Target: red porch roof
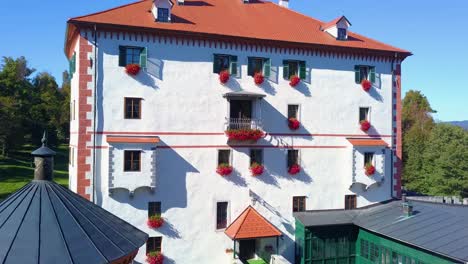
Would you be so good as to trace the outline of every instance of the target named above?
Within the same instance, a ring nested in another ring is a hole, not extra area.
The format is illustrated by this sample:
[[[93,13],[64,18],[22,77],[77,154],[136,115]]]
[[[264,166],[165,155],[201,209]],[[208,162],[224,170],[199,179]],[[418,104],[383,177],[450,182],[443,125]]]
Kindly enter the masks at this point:
[[[363,147],[370,146],[374,146],[387,147],[388,145],[386,142],[379,138],[348,138],[347,140],[354,146],[359,146]]]
[[[161,141],[160,140],[158,137],[150,137],[146,136],[138,137],[130,137],[112,136],[108,136],[107,138],[107,142],[110,143],[130,143],[139,144],[137,143],[144,144],[155,144]]]
[[[282,234],[279,230],[258,213],[253,207],[249,206],[244,210],[241,214],[225,231],[226,235],[235,240],[240,239],[260,238],[265,237],[272,237],[281,236]]]

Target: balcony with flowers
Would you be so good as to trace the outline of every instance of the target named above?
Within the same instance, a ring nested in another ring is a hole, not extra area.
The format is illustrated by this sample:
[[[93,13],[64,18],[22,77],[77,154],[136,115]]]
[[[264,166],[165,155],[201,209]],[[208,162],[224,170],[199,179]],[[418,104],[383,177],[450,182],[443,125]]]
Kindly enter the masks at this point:
[[[239,92],[233,92],[225,94],[224,97],[229,101],[229,109],[225,124],[225,133],[228,139],[228,143],[255,143],[265,135],[262,128],[261,121],[261,106],[260,102],[265,95],[244,91]]]
[[[378,187],[382,184],[386,177],[385,171],[386,169],[386,163],[389,156],[387,154],[388,146],[386,142],[379,138],[348,138],[349,143],[351,143],[352,161],[352,176],[350,189],[357,186],[361,186],[365,191],[374,186]]]

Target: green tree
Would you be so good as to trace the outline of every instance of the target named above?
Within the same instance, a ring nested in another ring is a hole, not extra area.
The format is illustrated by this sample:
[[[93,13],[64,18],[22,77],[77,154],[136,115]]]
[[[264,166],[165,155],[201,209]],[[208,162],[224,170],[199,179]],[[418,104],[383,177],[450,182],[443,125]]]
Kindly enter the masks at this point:
[[[452,195],[468,197],[468,163],[468,132],[462,128],[453,125],[440,123],[436,125],[432,130],[430,136],[426,145],[426,149],[423,156],[423,168],[421,172],[423,176],[421,184],[426,185],[427,193],[431,195]]]
[[[0,129],[0,150],[2,155],[7,155],[9,150],[14,148],[23,144],[28,130],[28,115],[31,98],[32,85],[29,79],[34,70],[28,67],[26,59],[22,57],[15,59],[4,56],[3,63],[0,68],[0,120],[1,124]]]
[[[436,112],[431,107],[429,102],[425,96],[419,91],[410,90],[406,94],[402,102],[402,121],[403,143],[403,163],[404,167],[403,172],[403,184],[408,189],[424,193],[428,193],[427,185],[424,184],[422,171],[423,163],[423,157],[428,139],[434,126],[434,122],[431,114]]]

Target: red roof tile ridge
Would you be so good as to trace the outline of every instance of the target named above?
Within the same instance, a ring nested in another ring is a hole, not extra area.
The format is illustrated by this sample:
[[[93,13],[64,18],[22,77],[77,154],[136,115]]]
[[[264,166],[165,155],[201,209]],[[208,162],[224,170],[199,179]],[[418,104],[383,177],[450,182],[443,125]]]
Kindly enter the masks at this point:
[[[368,37],[354,32],[353,31],[349,31],[349,32],[351,36],[355,36],[367,39],[368,40],[375,42],[378,44],[386,46],[392,48],[398,51],[395,51],[395,53],[406,53],[411,56],[412,55],[414,55],[411,52],[404,49],[402,49],[392,45],[379,41],[373,38]]]
[[[248,215],[252,210],[248,210],[250,209],[253,209],[251,205],[249,205],[231,224],[227,229],[239,219],[241,218],[239,217],[243,217],[242,221],[239,224],[237,230],[235,230],[234,237],[236,237],[245,221],[246,220]],[[245,212],[245,217],[244,215]]]
[[[280,235],[281,233],[278,228],[273,225],[269,220],[264,217],[257,211],[253,208],[252,208],[254,212],[255,213],[267,223],[273,230],[278,232]]]
[[[307,15],[294,10],[290,8],[286,8],[282,7],[275,3],[271,2],[267,1],[269,2],[265,2],[263,3],[270,4],[277,6],[278,8],[282,8],[282,9],[293,13],[301,16],[314,21],[321,24],[326,23],[322,21],[313,17]]]
[[[79,19],[101,14],[116,10],[122,8],[133,5],[148,1],[149,0],[137,0],[139,1],[129,3],[127,4],[122,5],[112,8],[104,10],[97,12],[84,15],[70,18],[68,21],[76,20]]]

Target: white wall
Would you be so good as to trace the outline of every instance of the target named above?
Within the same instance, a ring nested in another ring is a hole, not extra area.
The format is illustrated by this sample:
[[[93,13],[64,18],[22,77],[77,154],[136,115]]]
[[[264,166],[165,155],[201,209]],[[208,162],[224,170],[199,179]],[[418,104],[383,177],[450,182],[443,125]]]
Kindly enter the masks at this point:
[[[345,138],[350,135],[365,136],[359,125],[359,107],[366,106],[372,108],[370,134],[392,135],[392,100],[390,63],[312,56],[305,56],[204,47],[180,45],[161,42],[142,42],[104,38],[102,34],[99,40],[98,114],[97,130],[105,133],[96,137],[97,145],[107,147],[106,132],[133,133],[159,135],[161,140],[156,151],[157,182],[154,194],[145,189],[137,189],[133,198],[124,189],[109,196],[109,149],[97,149],[97,203],[153,236],[163,236],[162,248],[170,263],[227,263],[233,256],[225,250],[233,247],[233,243],[224,233],[215,230],[215,201],[230,201],[231,222],[250,204],[249,189],[262,199],[253,207],[285,234],[280,243],[280,253],[290,261],[294,261],[294,221],[292,213],[292,196],[307,196],[307,210],[344,208],[344,194],[358,193],[358,207],[389,199],[391,188],[389,179],[379,187],[365,191],[349,189],[352,177],[350,146]],[[261,105],[264,128],[267,133],[310,134],[314,136],[270,135],[256,143],[264,148],[265,174],[259,177],[251,177],[249,170],[249,148],[237,148],[233,150],[233,164],[235,171],[231,176],[224,178],[216,174],[217,149],[226,145],[227,137],[221,134],[188,134],[184,133],[222,133],[229,103],[221,96],[227,92],[241,90],[266,94]],[[148,48],[148,72],[141,72],[137,77],[129,77],[118,64],[118,45],[144,46]],[[224,86],[219,84],[218,75],[212,73],[213,52],[237,55],[241,69],[239,78],[233,78]],[[247,55],[272,58],[272,75],[276,76],[259,87],[254,85],[252,77],[247,76]],[[282,59],[307,60],[308,79],[293,89],[282,77]],[[366,93],[354,80],[354,68],[356,64],[376,66],[377,87]],[[162,201],[163,216],[168,223],[157,231],[146,227],[148,201]],[[287,175],[285,146],[300,146],[302,172],[295,176]],[[123,101],[126,96],[142,98],[142,120],[123,120]],[[300,104],[302,128],[294,133],[289,130],[286,122],[287,104]],[[142,247],[137,257],[140,262],[144,261],[145,248]],[[390,180],[390,165],[385,173]],[[386,142],[391,145],[391,137],[385,137]],[[144,162],[143,167],[153,166]]]

